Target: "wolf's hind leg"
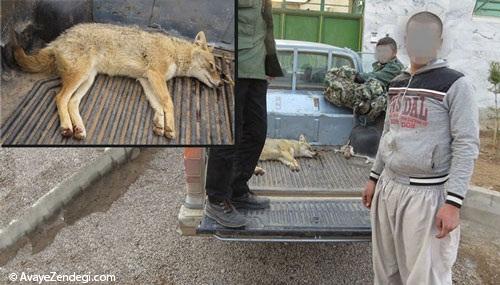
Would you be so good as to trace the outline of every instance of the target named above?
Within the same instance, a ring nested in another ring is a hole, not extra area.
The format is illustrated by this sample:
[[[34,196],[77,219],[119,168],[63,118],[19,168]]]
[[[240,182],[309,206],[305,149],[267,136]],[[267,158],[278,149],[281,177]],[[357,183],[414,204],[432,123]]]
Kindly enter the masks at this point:
[[[73,135],[72,121],[70,116],[68,107],[69,101],[72,96],[83,82],[87,80],[88,76],[88,72],[76,71],[71,69],[62,74],[62,88],[56,96],[56,103],[59,115],[61,127],[61,134],[65,137],[69,137]]]
[[[81,140],[85,139],[86,135],[86,131],[79,109],[80,104],[82,99],[91,87],[94,82],[97,73],[94,69],[90,74],[87,80],[82,83],[75,93],[71,98],[69,102],[69,112],[73,126],[73,134],[74,138]]]
[[[142,86],[147,99],[154,111],[153,124],[153,132],[157,135],[164,136],[164,114],[162,106],[158,99],[155,95],[151,86],[147,79],[143,78],[138,79]]]
[[[291,161],[284,157],[281,157],[277,159],[279,161],[284,164],[288,167],[293,171],[295,171],[295,167],[294,166],[293,161]]]
[[[277,159],[286,165],[293,171],[299,171],[299,166],[298,162],[294,157],[294,151],[291,147],[289,152],[285,151],[281,151],[281,155],[279,159]]]
[[[153,91],[162,107],[164,114],[164,135],[169,139],[174,139],[176,135],[175,130],[174,109],[172,99],[169,92],[165,81],[163,77],[157,72],[153,71],[149,71],[147,76]]]

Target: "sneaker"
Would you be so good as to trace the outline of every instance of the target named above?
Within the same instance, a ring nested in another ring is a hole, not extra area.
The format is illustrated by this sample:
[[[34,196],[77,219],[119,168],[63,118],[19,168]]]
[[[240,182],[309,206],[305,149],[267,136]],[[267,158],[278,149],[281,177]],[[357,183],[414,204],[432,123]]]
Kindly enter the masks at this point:
[[[232,204],[238,209],[247,209],[256,210],[269,208],[270,202],[269,198],[262,197],[255,195],[252,191],[248,191],[247,193],[242,196],[238,197],[233,197],[231,200]]]
[[[238,212],[235,208],[230,202],[229,200],[225,200],[221,202],[213,203],[208,200],[206,204],[205,211],[206,215],[214,220],[221,225],[230,228],[237,228],[245,226],[247,224],[247,220],[244,215]]]

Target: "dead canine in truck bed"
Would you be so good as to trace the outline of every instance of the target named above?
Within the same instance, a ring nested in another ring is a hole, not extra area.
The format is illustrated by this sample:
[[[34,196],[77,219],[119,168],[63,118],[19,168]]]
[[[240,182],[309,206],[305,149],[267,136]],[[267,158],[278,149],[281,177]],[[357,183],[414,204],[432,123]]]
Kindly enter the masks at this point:
[[[207,41],[203,32],[198,33],[193,43],[159,33],[150,33],[135,27],[125,27],[107,24],[90,23],[77,25],[67,30],[44,48],[32,55],[27,55],[17,43],[16,36],[13,37],[14,47],[14,56],[18,64],[23,70],[34,73],[43,72],[58,74],[62,80],[62,88],[56,96],[56,103],[60,120],[62,135],[66,137],[73,136],[77,139],[84,139],[87,134],[79,111],[79,105],[83,97],[92,85],[97,74],[101,73],[113,76],[117,75],[133,77],[138,79],[150,104],[154,111],[153,126],[154,133],[171,139],[175,138],[175,132],[173,103],[166,82],[176,76],[195,77],[210,87],[216,87],[222,84],[220,73],[216,65],[212,47],[208,46]]]
[[[317,155],[317,152],[313,151],[312,147],[307,141],[304,135],[300,135],[299,140],[277,139],[273,139],[267,138],[259,159],[259,161],[274,160],[279,161],[289,167],[293,171],[299,171],[300,167],[298,162],[295,158],[301,157],[305,157],[312,158]],[[265,174],[265,170],[261,167],[257,166],[254,171],[254,175],[261,175]]]

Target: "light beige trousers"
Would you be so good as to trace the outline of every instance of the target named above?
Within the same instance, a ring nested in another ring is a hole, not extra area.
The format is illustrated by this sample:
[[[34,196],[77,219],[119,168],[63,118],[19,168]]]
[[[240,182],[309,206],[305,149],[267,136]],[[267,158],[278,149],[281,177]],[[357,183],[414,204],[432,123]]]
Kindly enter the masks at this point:
[[[379,179],[372,202],[371,212],[372,234],[372,257],[374,273],[374,284],[387,285],[393,284],[424,285],[452,284],[452,267],[456,259],[460,236],[460,230],[458,227],[442,239],[435,238],[438,232],[435,221],[436,212],[443,204],[445,200],[445,194],[444,185],[422,186],[409,185],[404,177],[400,177],[389,170],[384,170]]]

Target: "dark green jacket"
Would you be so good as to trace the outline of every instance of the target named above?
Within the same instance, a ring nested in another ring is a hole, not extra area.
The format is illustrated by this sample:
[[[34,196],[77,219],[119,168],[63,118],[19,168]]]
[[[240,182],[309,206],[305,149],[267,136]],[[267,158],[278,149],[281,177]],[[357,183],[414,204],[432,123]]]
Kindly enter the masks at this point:
[[[283,76],[276,54],[275,42],[273,33],[272,10],[271,0],[238,0],[238,78],[262,79],[266,79],[266,75],[273,77]]]
[[[366,81],[370,78],[376,79],[382,83],[387,90],[390,81],[394,78],[401,73],[404,68],[404,66],[396,57],[389,62],[382,64],[377,61],[372,64],[373,70],[372,72],[358,74]]]

